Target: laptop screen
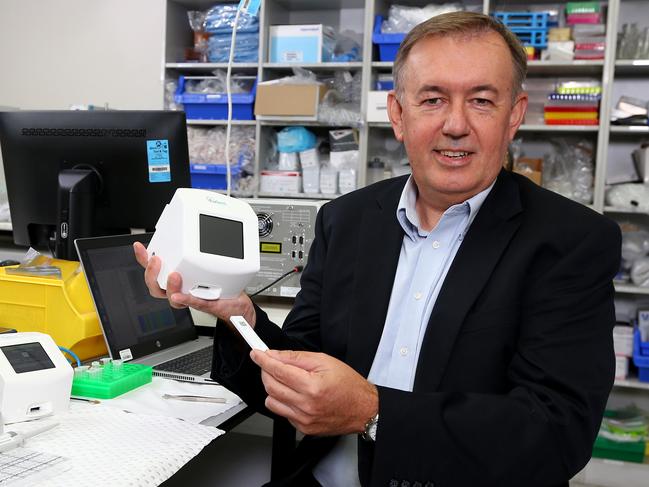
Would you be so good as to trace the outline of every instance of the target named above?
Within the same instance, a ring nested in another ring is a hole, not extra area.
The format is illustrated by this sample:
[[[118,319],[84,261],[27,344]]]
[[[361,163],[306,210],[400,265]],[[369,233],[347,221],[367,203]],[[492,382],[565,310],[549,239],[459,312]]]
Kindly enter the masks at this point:
[[[112,236],[76,240],[77,250],[87,278],[110,354],[114,358],[122,358],[125,353],[135,359],[195,339],[197,335],[189,309],[178,310],[171,307],[165,299],[152,298],[144,281],[144,270],[135,259],[132,245],[137,240],[146,245],[150,241],[152,234],[147,234]]]

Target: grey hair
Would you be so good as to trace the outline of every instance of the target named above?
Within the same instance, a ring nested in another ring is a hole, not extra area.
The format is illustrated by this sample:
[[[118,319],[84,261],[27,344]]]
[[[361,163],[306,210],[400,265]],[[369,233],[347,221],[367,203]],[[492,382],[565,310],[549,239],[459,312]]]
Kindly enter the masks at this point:
[[[399,101],[403,101],[403,92],[405,79],[405,67],[408,55],[415,44],[428,37],[482,34],[494,31],[502,37],[510,51],[514,70],[512,95],[513,101],[523,89],[523,85],[527,72],[527,54],[522,44],[516,35],[511,32],[504,24],[487,15],[473,12],[460,11],[442,14],[431,18],[417,25],[408,33],[399,47],[393,67],[394,84],[396,96]]]

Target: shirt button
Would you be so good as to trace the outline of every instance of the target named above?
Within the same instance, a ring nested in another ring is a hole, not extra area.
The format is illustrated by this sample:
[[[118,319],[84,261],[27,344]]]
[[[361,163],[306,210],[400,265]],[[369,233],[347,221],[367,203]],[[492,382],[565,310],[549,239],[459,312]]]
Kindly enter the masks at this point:
[[[438,249],[440,246],[441,245],[439,241],[435,240],[434,242],[433,240],[432,246],[434,249]]]
[[[401,347],[399,351],[400,355],[402,356],[406,356],[408,353],[408,348],[406,347]]]
[[[414,294],[414,298],[417,300],[420,300],[422,296],[422,293],[421,292],[417,292]]]

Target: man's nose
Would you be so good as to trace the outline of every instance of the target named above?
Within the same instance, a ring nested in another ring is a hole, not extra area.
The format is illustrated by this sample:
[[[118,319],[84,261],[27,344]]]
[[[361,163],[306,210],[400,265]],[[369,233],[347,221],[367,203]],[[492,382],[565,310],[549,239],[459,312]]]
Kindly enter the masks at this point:
[[[468,135],[469,131],[470,130],[464,103],[458,103],[450,103],[442,129],[443,134],[452,138],[459,138]]]

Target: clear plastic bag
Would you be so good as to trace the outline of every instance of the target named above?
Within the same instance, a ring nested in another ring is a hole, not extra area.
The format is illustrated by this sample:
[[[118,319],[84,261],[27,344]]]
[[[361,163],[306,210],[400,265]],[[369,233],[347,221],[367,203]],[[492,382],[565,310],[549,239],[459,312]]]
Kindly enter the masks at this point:
[[[423,7],[415,7],[399,5],[391,5],[389,10],[388,17],[382,24],[381,29],[381,33],[407,33],[416,25],[430,18],[444,13],[464,10],[463,6],[459,3],[450,3],[439,5],[430,4]]]
[[[17,267],[9,267],[5,269],[6,274],[56,278],[61,280],[62,276],[60,267],[52,265],[53,260],[51,257],[44,255],[30,247],[22,259]]]
[[[281,153],[286,153],[299,152],[314,148],[316,145],[316,137],[314,133],[302,126],[290,126],[280,130],[277,134],[277,150]]]
[[[634,209],[643,212],[649,212],[649,185],[638,183],[622,184],[614,185],[607,189],[605,197],[607,204],[617,208]]]
[[[591,204],[593,197],[593,181],[594,177],[593,152],[593,146],[590,141],[582,140],[575,142],[561,137],[550,141],[554,147],[554,152],[545,156],[543,166],[543,186],[576,201],[585,204]]]
[[[234,25],[238,4],[234,3],[232,4],[219,4],[215,5],[207,11],[204,23],[204,27],[205,31],[211,34],[231,34]],[[258,16],[254,16],[244,12],[240,12],[237,24],[237,37],[240,33],[249,32],[259,32],[259,20]]]
[[[188,127],[188,140],[190,161],[194,163],[207,164],[225,164],[225,147],[226,131],[225,127],[216,127],[209,129],[197,127]],[[243,171],[252,174],[254,170],[255,146],[255,128],[234,126],[231,130],[230,145],[230,164],[236,164],[241,161]]]
[[[213,77],[208,77],[200,79],[187,79],[185,83],[185,93],[208,94],[213,94],[226,93],[227,73],[223,70],[213,70]],[[242,79],[235,77],[231,77],[230,87],[232,94],[243,93],[247,93],[251,91],[254,80],[246,78]]]
[[[649,287],[649,257],[645,257],[633,261],[630,272],[631,281],[637,286],[644,287]]]
[[[622,240],[621,253],[624,264],[627,268],[634,262],[639,259],[643,258],[649,254],[649,231],[640,229],[622,232]]]

